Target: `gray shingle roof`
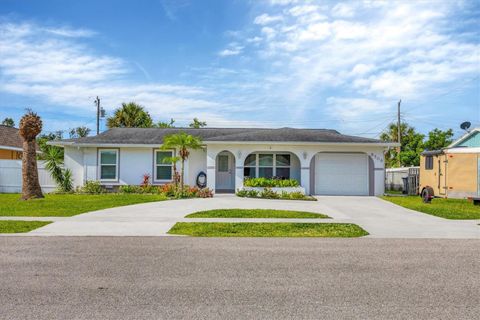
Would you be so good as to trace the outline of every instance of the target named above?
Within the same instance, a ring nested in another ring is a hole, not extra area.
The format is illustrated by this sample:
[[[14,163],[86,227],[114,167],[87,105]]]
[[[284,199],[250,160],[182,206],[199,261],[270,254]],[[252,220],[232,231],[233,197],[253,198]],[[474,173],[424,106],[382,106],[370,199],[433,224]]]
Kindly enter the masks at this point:
[[[73,139],[63,140],[58,144],[161,144],[166,135],[182,132],[201,137],[203,141],[207,143],[213,141],[238,142],[308,142],[331,143],[381,143],[381,140],[352,136],[344,135],[335,130],[325,129],[306,129],[284,128],[274,129],[270,128],[203,128],[199,129],[185,128],[114,128],[95,136]]]

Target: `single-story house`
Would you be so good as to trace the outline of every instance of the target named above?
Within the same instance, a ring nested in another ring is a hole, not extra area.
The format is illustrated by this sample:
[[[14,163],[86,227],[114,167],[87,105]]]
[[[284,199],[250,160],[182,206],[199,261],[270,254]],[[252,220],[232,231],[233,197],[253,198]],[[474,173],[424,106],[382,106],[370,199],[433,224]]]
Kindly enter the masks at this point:
[[[5,160],[16,160],[21,159],[22,155],[23,147],[23,143],[22,139],[19,134],[19,129],[3,125],[0,125],[0,159]]]
[[[480,128],[476,128],[455,141],[447,147],[441,150],[436,150],[426,151],[422,153],[420,161],[420,183],[419,191],[422,193],[425,188],[430,187],[435,196],[446,198],[460,198],[476,197],[480,196]]]
[[[204,145],[202,150],[192,150],[185,166],[185,181],[190,185],[195,185],[199,174],[204,171],[207,177],[207,186],[216,192],[234,192],[243,186],[243,182],[246,177],[272,177],[297,179],[308,194],[329,195],[380,195],[384,193],[385,170],[384,161],[384,153],[386,149],[397,144],[386,143],[379,140],[341,134],[336,130],[281,128],[276,129],[242,128],[113,128],[96,136],[49,142],[50,144],[64,147],[65,155],[65,167],[72,170],[75,186],[81,186],[88,180],[99,180],[104,186],[112,187],[125,184],[139,185],[144,174],[150,174],[153,184],[162,184],[170,182],[172,178],[172,165],[163,162],[163,158],[175,155],[176,150],[161,150],[162,141],[166,135],[182,132],[200,137]]]

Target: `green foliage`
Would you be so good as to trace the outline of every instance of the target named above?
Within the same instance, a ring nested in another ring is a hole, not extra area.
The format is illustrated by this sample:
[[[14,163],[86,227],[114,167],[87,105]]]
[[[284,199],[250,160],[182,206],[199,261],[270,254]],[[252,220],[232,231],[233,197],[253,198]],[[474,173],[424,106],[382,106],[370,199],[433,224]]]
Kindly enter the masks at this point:
[[[91,129],[87,127],[83,126],[75,128],[71,129],[70,128],[69,135],[71,139],[78,138],[87,137],[91,131]]]
[[[81,193],[92,194],[100,194],[105,193],[105,191],[101,185],[101,184],[99,181],[87,180],[84,185],[80,190]]]
[[[72,216],[82,213],[104,209],[134,204],[166,200],[167,199],[164,195],[107,193],[99,194],[79,194],[63,193],[61,194],[49,193],[42,199],[36,199],[29,201],[20,201],[20,194],[0,194],[0,216],[33,216],[40,217],[61,216],[65,217]]]
[[[64,192],[71,192],[73,189],[72,172],[68,169],[62,169],[63,161],[63,150],[60,148],[52,146],[46,146],[45,151],[43,155],[45,162],[45,167],[49,172],[53,179],[57,185],[59,191]]]
[[[238,191],[237,189],[236,195],[239,197],[247,197],[248,191],[249,190],[243,189],[239,189]]]
[[[323,214],[311,212],[299,211],[284,210],[262,209],[215,209],[213,210],[201,211],[190,214],[185,217],[188,218],[292,218],[315,219],[330,218]]]
[[[197,129],[208,126],[206,125],[208,124],[204,121],[201,121],[197,118],[194,118],[192,124],[191,122],[188,127]]]
[[[25,233],[44,226],[51,223],[50,221],[0,221],[0,233]]]
[[[244,186],[251,187],[297,187],[299,186],[299,182],[297,180],[293,179],[288,179],[282,180],[278,179],[260,178],[248,178],[244,180]]]
[[[181,166],[180,183],[181,181],[180,189],[183,190],[184,188],[184,164],[190,153],[189,149],[192,150],[200,149],[202,146],[202,142],[201,138],[187,134],[184,131],[179,133],[173,134],[165,136],[163,144],[161,147],[162,150],[169,150],[173,149],[177,150],[181,160]]]
[[[272,190],[271,188],[265,188],[260,192],[259,197],[269,199],[279,199],[280,197],[280,195]]]
[[[172,118],[171,117],[170,122],[164,122],[160,121],[153,127],[162,128],[172,128],[176,127],[174,125],[175,120]]]
[[[63,132],[61,131],[57,131],[51,133],[39,135],[37,138],[37,145],[38,145],[41,152],[37,157],[40,160],[45,160],[50,149],[56,149],[60,153],[59,157],[64,158],[64,149],[60,147],[47,145],[47,142],[52,141],[57,141],[62,139],[63,137]]]
[[[245,223],[233,223],[229,222],[225,223],[185,222],[178,222],[167,232],[171,234],[186,235],[200,237],[359,237],[368,235],[368,232],[357,225],[344,223]]]
[[[133,128],[131,127],[142,128],[148,128],[153,127],[153,121],[151,117],[147,111],[145,111],[143,107],[133,102],[128,103],[122,103],[121,107],[115,110],[114,115],[111,117],[107,118],[107,124],[108,128],[122,127]]]
[[[143,191],[141,187],[140,186],[132,185],[121,185],[118,190],[120,194],[121,193],[132,194],[143,193]]]
[[[70,169],[64,169],[63,172],[63,179],[60,185],[60,188],[62,192],[72,192],[73,190],[73,182],[72,173]]]
[[[256,190],[251,189],[253,190],[248,190],[247,193],[247,197],[254,198],[259,197],[260,192]]]
[[[406,123],[401,123],[401,141],[400,164],[398,162],[398,153],[396,148],[392,148],[386,152],[385,157],[386,165],[387,167],[418,166],[420,162],[420,155],[424,148],[424,135],[416,132],[415,128],[410,126]],[[380,139],[386,142],[395,142],[398,140],[397,135],[397,124],[391,123],[387,131],[381,134]]]
[[[428,133],[428,138],[424,144],[424,148],[427,150],[439,150],[444,148],[451,144],[454,140],[452,138],[454,134],[452,128],[444,131],[436,128],[434,129]]]
[[[8,117],[4,119],[1,124],[8,127],[14,127],[15,125],[15,123],[13,119]]]
[[[464,219],[480,219],[480,206],[476,206],[474,205],[466,199],[449,199],[437,198],[433,199],[431,203],[427,204],[423,202],[421,197],[416,196],[400,197],[393,197],[385,196],[383,199],[404,207],[413,210],[422,212],[442,218],[459,220]]]

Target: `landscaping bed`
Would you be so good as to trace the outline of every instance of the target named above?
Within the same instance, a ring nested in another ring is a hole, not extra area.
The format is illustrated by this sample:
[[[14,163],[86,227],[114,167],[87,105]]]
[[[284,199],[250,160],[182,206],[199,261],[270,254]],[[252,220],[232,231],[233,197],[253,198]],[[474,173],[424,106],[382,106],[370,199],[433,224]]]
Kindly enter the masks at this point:
[[[467,200],[459,199],[452,199],[434,198],[430,204],[424,203],[420,197],[416,196],[394,197],[384,196],[382,199],[412,210],[418,211],[439,217],[450,219],[455,219],[459,220],[464,219],[480,219],[480,206],[476,206]]]
[[[186,218],[301,218],[299,219],[310,218],[314,219],[323,218],[331,218],[326,215],[317,213],[300,211],[277,210],[267,209],[215,209],[217,210],[212,210],[196,212],[188,215],[187,214]]]
[[[354,224],[336,223],[214,223],[178,222],[167,232],[170,234],[181,235],[185,235],[197,237],[348,237],[360,237],[368,235],[366,231],[360,227]]]
[[[44,226],[49,224],[52,222],[48,221],[26,221],[0,220],[0,233],[25,233]]]
[[[243,188],[237,190],[236,195],[240,197],[274,199],[303,200],[307,200],[316,201],[316,198],[305,195],[305,189],[301,187],[298,181],[294,179],[259,178],[245,178]]]

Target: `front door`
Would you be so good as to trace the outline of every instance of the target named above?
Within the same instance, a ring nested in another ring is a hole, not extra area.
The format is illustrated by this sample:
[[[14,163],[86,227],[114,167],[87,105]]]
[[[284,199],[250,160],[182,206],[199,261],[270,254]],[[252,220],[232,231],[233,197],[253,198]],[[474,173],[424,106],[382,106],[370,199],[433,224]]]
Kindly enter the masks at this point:
[[[230,153],[222,153],[217,156],[217,161],[216,166],[217,170],[216,177],[216,192],[234,192],[234,181],[233,158]]]

